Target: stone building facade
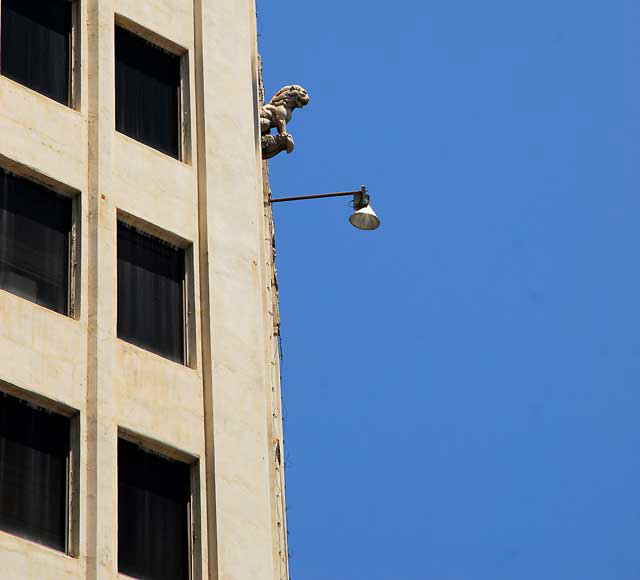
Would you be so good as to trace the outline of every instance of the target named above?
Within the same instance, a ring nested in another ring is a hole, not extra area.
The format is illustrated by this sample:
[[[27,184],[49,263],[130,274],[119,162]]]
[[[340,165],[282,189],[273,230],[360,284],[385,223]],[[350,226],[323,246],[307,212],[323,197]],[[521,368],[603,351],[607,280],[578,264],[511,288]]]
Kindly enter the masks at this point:
[[[144,578],[247,580],[284,580],[288,577],[275,287],[272,246],[273,233],[258,125],[259,78],[254,0],[2,0],[0,93],[0,337],[0,578],[34,580]],[[34,67],[19,56],[24,51],[39,63]]]

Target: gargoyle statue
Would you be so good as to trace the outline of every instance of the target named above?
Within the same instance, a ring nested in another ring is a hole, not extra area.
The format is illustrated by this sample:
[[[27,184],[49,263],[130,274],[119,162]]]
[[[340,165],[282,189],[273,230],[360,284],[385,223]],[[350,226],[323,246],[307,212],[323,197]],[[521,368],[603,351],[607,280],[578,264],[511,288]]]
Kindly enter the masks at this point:
[[[293,138],[287,131],[287,123],[291,120],[294,109],[306,106],[309,102],[310,98],[307,92],[303,87],[296,85],[289,85],[280,89],[273,97],[269,103],[263,106],[260,112],[261,144],[263,159],[269,159],[283,151],[292,152],[294,148]],[[269,133],[273,128],[277,129],[277,134],[273,135]]]

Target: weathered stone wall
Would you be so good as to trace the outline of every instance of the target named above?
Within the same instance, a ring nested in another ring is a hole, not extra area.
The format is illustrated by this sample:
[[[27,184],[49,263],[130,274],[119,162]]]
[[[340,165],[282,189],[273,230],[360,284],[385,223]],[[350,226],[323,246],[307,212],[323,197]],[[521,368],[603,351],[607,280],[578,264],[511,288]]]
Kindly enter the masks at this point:
[[[80,311],[77,320],[59,315],[0,290],[0,381],[72,407],[80,412],[80,479],[79,556],[74,558],[0,531],[0,577],[41,580],[117,578],[117,440],[119,429],[154,442],[160,450],[199,458],[200,505],[198,526],[201,547],[195,577],[225,580],[286,579],[286,533],[284,529],[283,482],[276,463],[275,444],[281,445],[277,349],[273,340],[273,307],[269,220],[265,221],[262,175],[256,126],[257,70],[255,8],[251,0],[81,0],[81,97],[78,111],[68,108],[0,76],[0,162],[75,190],[80,197],[81,249]],[[121,211],[191,243],[193,258],[195,361],[191,366],[179,365],[116,338],[116,222]],[[188,50],[191,147],[187,162],[177,161],[115,131],[114,64],[114,24],[116,16]]]

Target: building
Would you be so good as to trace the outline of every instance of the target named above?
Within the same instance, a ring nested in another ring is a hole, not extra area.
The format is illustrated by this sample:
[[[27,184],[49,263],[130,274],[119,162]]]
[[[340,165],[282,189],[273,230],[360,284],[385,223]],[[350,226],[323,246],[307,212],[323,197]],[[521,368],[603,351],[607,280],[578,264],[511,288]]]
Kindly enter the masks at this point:
[[[283,580],[288,578],[277,338],[277,307],[272,260],[272,229],[261,157],[257,102],[260,94],[254,0],[0,0],[0,578],[36,580],[141,578],[183,580]]]

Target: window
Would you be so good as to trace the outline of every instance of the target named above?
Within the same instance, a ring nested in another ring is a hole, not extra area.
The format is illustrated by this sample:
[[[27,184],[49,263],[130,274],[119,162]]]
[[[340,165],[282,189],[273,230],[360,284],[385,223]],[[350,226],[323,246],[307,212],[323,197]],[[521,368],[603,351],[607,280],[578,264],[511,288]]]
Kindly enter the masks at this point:
[[[182,131],[181,122],[183,102],[189,101],[182,98],[181,67],[185,58],[157,46],[121,27],[116,26],[115,39],[116,79],[116,130],[178,159],[185,157],[182,147]]]
[[[72,419],[43,409],[4,393],[0,393],[0,529],[5,531],[43,544],[60,551],[70,552],[70,504],[69,499],[72,495],[71,451]]]
[[[123,222],[118,222],[118,304],[117,331],[120,338],[177,362],[186,363],[185,326],[185,250],[139,230]]]
[[[63,104],[72,106],[72,65],[74,49],[74,38],[75,4],[70,0],[2,0],[1,25],[1,73]]]
[[[38,184],[0,169],[0,288],[63,314],[69,314],[73,304],[70,288],[70,279],[76,276],[68,270],[75,268],[75,261],[71,259],[70,252],[75,256],[75,242],[71,242],[73,227],[73,200],[69,197],[58,194]]]
[[[172,460],[145,450],[135,444],[119,438],[118,447],[118,564],[119,572],[133,577],[151,580],[188,580],[190,576],[191,496],[191,464]]]

